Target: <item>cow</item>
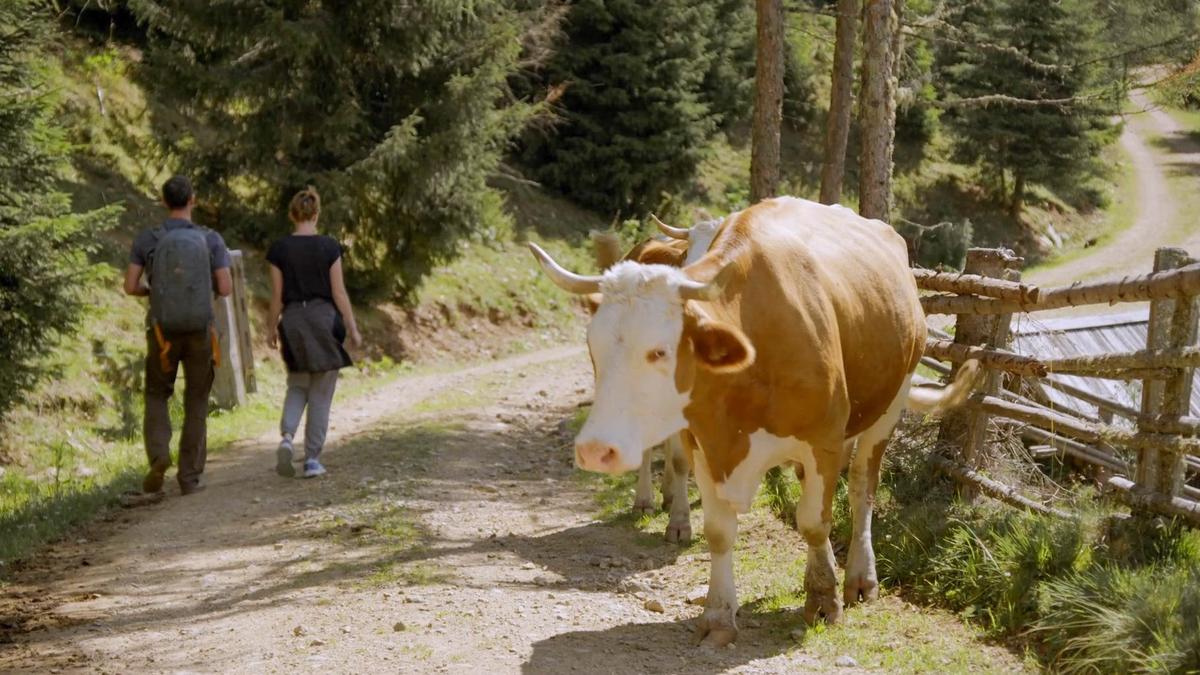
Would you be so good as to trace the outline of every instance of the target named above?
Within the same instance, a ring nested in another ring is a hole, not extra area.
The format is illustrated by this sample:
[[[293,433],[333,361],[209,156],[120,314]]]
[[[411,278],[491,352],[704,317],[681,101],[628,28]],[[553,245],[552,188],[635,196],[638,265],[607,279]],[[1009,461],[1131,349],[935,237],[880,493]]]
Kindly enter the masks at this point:
[[[592,232],[598,268],[603,272],[622,260],[630,260],[646,264],[654,263],[680,267],[697,260],[705,254],[717,231],[720,220],[704,220],[688,228],[675,228],[664,223],[656,216],[650,215],[664,238],[647,239],[622,256],[619,251],[619,238],[611,232]],[[691,539],[690,503],[687,488],[690,465],[681,435],[672,435],[662,445],[664,460],[661,488],[663,496],[662,509],[670,513],[664,536],[669,543],[685,542]],[[653,453],[647,449],[638,470],[633,511],[636,516],[651,514],[655,511],[652,480]],[[599,305],[598,301],[589,304],[593,312]]]
[[[944,390],[911,389],[912,377],[925,347],[926,327],[904,241],[887,223],[862,218],[850,210],[790,197],[766,200],[723,219],[705,255],[682,268],[624,260],[598,277],[567,272],[534,243],[529,246],[548,277],[569,293],[588,294],[596,308],[586,334],[595,376],[594,406],[574,442],[578,467],[611,474],[637,469],[646,449],[681,431],[701,493],[705,534],[710,550],[710,579],[705,608],[696,628],[703,644],[721,647],[737,639],[737,604],[732,557],[738,514],[747,511],[764,473],[774,466],[793,464],[804,487],[795,522],[808,543],[804,617],[810,624],[821,618],[836,624],[845,606],[878,596],[870,524],[883,450],[904,408],[933,413],[961,403],[970,392],[978,369],[972,362]],[[833,495],[840,472],[848,466],[852,527],[842,596],[838,597],[835,563],[830,539]]]

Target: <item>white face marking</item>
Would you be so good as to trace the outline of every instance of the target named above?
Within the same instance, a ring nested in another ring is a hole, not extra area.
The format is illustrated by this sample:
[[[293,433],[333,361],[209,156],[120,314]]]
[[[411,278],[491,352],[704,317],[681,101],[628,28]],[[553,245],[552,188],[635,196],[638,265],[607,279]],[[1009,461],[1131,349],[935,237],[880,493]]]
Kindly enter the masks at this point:
[[[688,392],[677,392],[675,380],[677,353],[683,328],[683,305],[676,282],[683,276],[679,270],[663,266],[622,263],[609,270],[602,288],[604,300],[588,328],[588,341],[596,371],[596,391],[591,414],[576,439],[577,458],[583,468],[613,473],[632,470],[639,466],[645,449],[661,443],[669,436],[687,426],[683,411],[689,399]],[[612,461],[601,464],[598,459],[599,448],[612,449],[616,454]]]

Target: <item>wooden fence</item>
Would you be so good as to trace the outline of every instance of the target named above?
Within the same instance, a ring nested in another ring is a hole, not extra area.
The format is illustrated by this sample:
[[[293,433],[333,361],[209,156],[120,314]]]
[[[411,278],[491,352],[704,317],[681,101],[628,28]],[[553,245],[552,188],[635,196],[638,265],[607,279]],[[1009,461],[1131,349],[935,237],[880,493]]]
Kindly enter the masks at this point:
[[[932,329],[923,363],[939,373],[953,376],[959,364],[971,358],[979,361],[987,374],[965,407],[947,414],[941,422],[938,439],[960,450],[954,459],[938,456],[934,462],[960,482],[963,497],[970,499],[982,492],[1026,509],[1070,518],[1070,514],[1032,500],[981,473],[982,451],[992,424],[1012,425],[1043,454],[1053,454],[1097,468],[1101,482],[1137,511],[1162,514],[1200,525],[1200,490],[1188,484],[1189,473],[1200,472],[1200,418],[1188,416],[1195,367],[1200,366],[1197,329],[1200,306],[1200,264],[1179,248],[1158,249],[1153,272],[1110,282],[1085,283],[1042,289],[1020,282],[1022,260],[1006,249],[970,249],[963,274],[914,270],[919,288],[936,293],[921,297],[927,315],[956,315],[953,337]],[[1151,303],[1144,349],[1083,355],[1021,354],[1010,350],[1012,315],[1069,307],[1147,301]],[[1061,374],[1141,382],[1140,410],[1061,380]],[[1053,404],[1045,389],[1085,402],[1100,412],[1094,415]]]

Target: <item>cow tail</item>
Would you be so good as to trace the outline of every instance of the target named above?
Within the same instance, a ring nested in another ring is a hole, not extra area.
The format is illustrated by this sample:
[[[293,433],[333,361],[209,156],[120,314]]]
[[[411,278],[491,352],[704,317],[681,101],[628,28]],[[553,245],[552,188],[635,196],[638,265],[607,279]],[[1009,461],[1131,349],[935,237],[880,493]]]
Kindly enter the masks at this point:
[[[953,382],[942,388],[922,387],[914,387],[909,390],[908,408],[916,412],[927,414],[939,414],[963,404],[971,394],[982,375],[982,368],[977,360],[971,359],[962,364]]]

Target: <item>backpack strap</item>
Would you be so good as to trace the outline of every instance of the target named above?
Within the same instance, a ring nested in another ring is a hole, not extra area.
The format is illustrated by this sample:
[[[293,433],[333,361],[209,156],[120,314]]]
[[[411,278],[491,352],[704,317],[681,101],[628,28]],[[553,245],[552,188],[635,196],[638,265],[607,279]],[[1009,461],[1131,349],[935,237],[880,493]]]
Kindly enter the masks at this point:
[[[157,321],[153,321],[153,326],[157,341],[159,345],[160,349],[159,355],[161,368],[163,373],[167,373],[171,370],[170,366],[169,351],[172,344],[164,338],[161,328]]]
[[[220,368],[221,364],[221,353],[218,334],[215,326],[210,326],[210,331],[214,369]]]

